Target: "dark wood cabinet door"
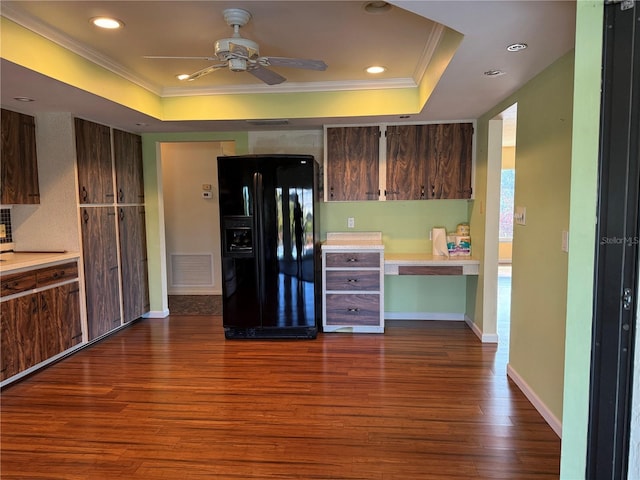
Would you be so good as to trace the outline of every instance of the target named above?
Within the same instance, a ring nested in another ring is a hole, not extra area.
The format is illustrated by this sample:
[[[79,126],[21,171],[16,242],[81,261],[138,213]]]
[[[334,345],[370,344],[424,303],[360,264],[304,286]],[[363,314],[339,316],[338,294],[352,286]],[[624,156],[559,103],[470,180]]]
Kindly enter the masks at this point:
[[[87,313],[89,340],[95,339],[121,325],[119,289],[119,271],[117,254],[116,213],[115,207],[83,207],[81,211],[81,218]]]
[[[428,194],[427,161],[426,157],[428,137],[427,125],[399,125],[397,126],[388,126],[386,132],[387,146],[386,169],[386,187],[385,194],[387,200],[413,200],[426,199]]]
[[[36,146],[35,117],[3,109],[1,113],[2,159],[0,163],[1,177],[1,186],[0,203],[5,205],[16,204],[40,204]]]
[[[110,128],[96,123],[76,118],[75,123],[76,150],[77,160],[79,198],[80,204],[102,204],[114,202]]]
[[[68,349],[81,342],[82,338],[79,304],[79,286],[78,282],[74,282],[38,292],[39,298],[42,349],[44,360],[49,358]]]
[[[38,317],[38,298],[36,293],[4,301],[0,305],[0,333],[2,350],[0,354],[2,365],[0,366],[1,372],[1,379],[3,380],[23,371],[39,363],[45,359],[42,352],[40,324]]]
[[[149,311],[149,298],[145,222],[145,209],[141,206],[118,207],[119,227],[119,235],[122,271],[123,322],[128,322],[138,318]]]
[[[466,199],[471,198],[472,143],[473,129],[472,123],[455,123],[451,124],[438,124],[426,125],[427,131],[427,145],[426,149],[428,180],[428,197],[436,199]]]
[[[364,126],[362,127],[334,127],[326,129],[327,151],[327,166],[325,180],[327,187],[327,200],[333,201],[379,200],[379,144],[380,130],[378,126]]]
[[[117,203],[144,203],[143,167],[142,162],[142,155],[141,136],[119,130],[113,129],[114,155],[114,159],[116,182],[116,199]]]

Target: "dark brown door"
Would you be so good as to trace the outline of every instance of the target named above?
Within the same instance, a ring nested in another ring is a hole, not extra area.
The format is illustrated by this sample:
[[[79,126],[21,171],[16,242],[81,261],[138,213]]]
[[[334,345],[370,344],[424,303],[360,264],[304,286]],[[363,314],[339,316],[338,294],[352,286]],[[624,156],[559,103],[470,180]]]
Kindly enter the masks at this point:
[[[81,211],[83,250],[89,340],[94,339],[107,332],[121,325],[119,289],[119,273],[117,253],[116,218],[116,211],[114,207],[83,207]]]
[[[451,124],[436,124],[426,125],[426,152],[428,183],[428,198],[439,199],[466,199],[471,198],[472,143],[473,129],[472,123],[455,123]]]
[[[427,159],[426,157],[428,137],[427,125],[399,125],[397,126],[388,126],[386,131],[387,147],[386,170],[386,187],[385,194],[387,200],[416,200],[429,198],[428,193]]]
[[[114,202],[110,128],[106,126],[76,118],[75,123],[76,148],[78,176],[79,199],[81,204],[102,204]]]
[[[144,194],[141,137],[137,135],[119,130],[113,129],[114,155],[114,162],[115,166],[117,203],[144,203]]]
[[[79,305],[79,284],[74,282],[39,292],[41,333],[41,338],[43,350],[43,358],[46,359],[66,350],[79,343],[82,339]]]
[[[124,323],[138,318],[143,314],[149,311],[149,296],[147,266],[145,222],[145,211],[143,206],[129,206],[125,207],[118,207],[120,252],[121,252],[122,278],[123,313]]]
[[[327,200],[342,201],[379,200],[379,144],[380,130],[378,126],[364,126],[362,127],[345,127],[327,128],[326,132],[327,148],[327,165],[326,180],[328,196]]]
[[[1,203],[5,205],[16,204],[40,204],[37,163],[35,121],[34,117],[2,109],[1,114],[2,148],[2,159],[0,163],[2,183]]]
[[[38,313],[38,294],[31,294],[10,300],[4,301],[0,304],[0,322],[1,328],[0,335],[2,344],[1,359],[1,375],[2,381],[39,363],[44,359],[42,353],[40,325]]]

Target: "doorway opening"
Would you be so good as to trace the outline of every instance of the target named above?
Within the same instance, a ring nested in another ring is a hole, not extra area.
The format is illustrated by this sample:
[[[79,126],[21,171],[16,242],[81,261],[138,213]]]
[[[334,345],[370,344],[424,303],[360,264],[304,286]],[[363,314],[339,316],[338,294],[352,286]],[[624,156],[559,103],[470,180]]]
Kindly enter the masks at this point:
[[[500,114],[502,121],[502,153],[500,183],[499,221],[499,234],[497,308],[497,324],[498,344],[501,352],[508,357],[510,332],[511,281],[512,277],[513,220],[514,208],[516,167],[515,162],[517,115],[517,104],[514,104]]]
[[[160,145],[163,199],[164,207],[166,280],[169,312],[175,315],[187,315],[220,314],[222,289],[219,209],[218,202],[217,160],[218,156],[235,154],[235,145],[233,141],[205,141],[201,142],[164,142]]]

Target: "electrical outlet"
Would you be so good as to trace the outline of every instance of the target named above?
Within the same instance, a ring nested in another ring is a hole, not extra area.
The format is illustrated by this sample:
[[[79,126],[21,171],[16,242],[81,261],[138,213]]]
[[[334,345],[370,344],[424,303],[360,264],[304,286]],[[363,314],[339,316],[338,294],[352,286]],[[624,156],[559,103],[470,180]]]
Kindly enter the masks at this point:
[[[514,218],[515,224],[522,225],[526,225],[526,207],[516,206],[514,209]]]
[[[348,217],[347,222],[347,227],[350,228],[355,228],[355,218],[353,217]]]

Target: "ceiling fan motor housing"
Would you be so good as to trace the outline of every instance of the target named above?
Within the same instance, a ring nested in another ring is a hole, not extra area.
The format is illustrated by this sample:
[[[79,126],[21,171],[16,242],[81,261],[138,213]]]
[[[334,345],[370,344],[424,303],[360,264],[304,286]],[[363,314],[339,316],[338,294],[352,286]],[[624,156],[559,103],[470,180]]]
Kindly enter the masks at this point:
[[[238,58],[240,51],[244,53],[240,56],[246,56],[247,59],[255,59],[259,57],[259,48],[257,43],[242,37],[234,37],[232,38],[227,38],[221,39],[215,42],[215,48],[214,46],[215,55],[222,61],[226,61],[234,58]]]

